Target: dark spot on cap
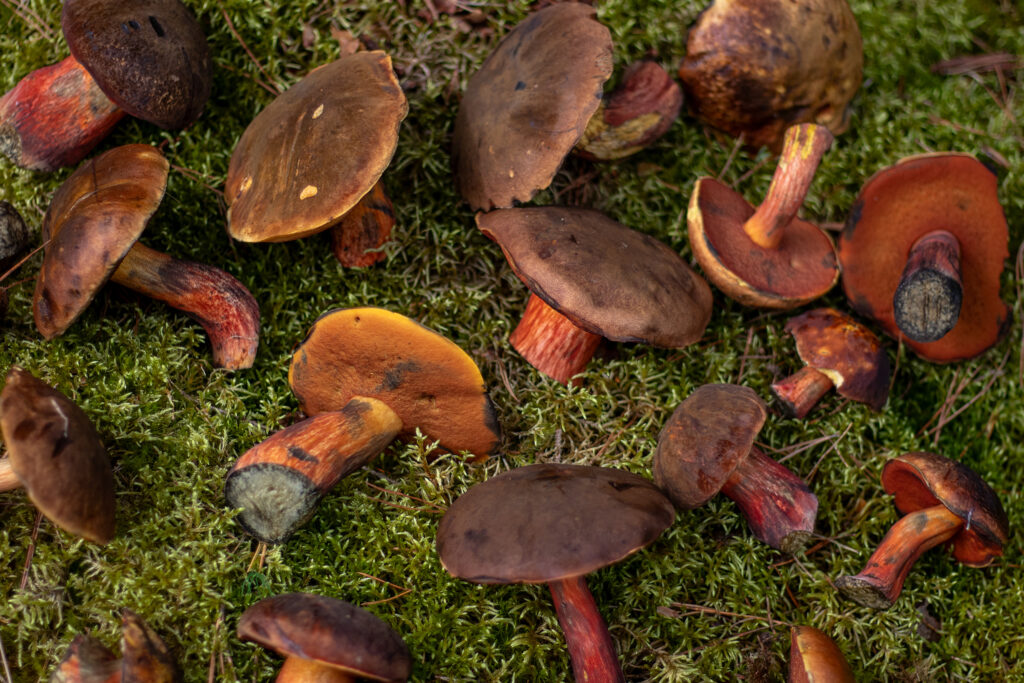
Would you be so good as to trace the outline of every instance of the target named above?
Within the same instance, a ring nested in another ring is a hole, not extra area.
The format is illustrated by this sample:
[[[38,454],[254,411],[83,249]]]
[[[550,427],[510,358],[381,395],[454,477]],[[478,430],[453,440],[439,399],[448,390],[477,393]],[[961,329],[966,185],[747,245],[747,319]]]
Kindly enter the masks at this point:
[[[525,89],[526,85],[524,81],[519,81],[515,84],[514,88],[516,91],[520,91],[524,89]]]
[[[36,421],[30,418],[22,421],[16,426],[13,432],[13,440],[18,441],[24,440],[28,438],[36,428]]]
[[[165,32],[162,26],[154,16],[149,16],[148,19],[154,31],[158,37],[165,37]]]

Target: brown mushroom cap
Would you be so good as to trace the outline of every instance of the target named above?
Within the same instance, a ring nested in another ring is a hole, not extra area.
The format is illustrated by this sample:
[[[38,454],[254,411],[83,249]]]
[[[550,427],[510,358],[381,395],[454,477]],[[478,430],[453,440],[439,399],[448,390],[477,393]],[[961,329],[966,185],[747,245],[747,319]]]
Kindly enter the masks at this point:
[[[1010,327],[1011,312],[999,296],[1001,275],[1008,255],[1008,225],[997,195],[997,177],[971,155],[952,153],[914,155],[875,173],[862,188],[838,242],[844,293],[857,313],[876,320],[890,336],[901,338],[893,313],[893,296],[900,281],[909,252],[917,239],[934,230],[945,230],[958,237],[963,294],[958,322],[946,335],[934,342],[917,342],[904,337],[905,344],[923,358],[938,362],[949,362],[974,357],[997,343]]]
[[[49,340],[65,331],[85,309],[95,294],[117,268],[122,259],[138,238],[163,198],[169,166],[168,162],[158,150],[148,145],[132,144],[112,149],[84,163],[57,189],[41,227],[43,241],[50,240],[37,281],[34,296],[34,314],[37,330]]]
[[[601,101],[604,84],[612,74],[612,44],[610,31],[596,20],[596,11],[586,4],[570,2],[554,4],[534,13],[508,33],[478,71],[470,79],[455,121],[452,150],[455,179],[458,190],[474,210],[510,207],[517,201],[527,201],[550,183],[566,155],[572,150]]]
[[[808,626],[793,626],[791,632],[789,683],[853,683],[855,679],[852,671],[843,654],[831,638],[818,629]]]
[[[852,400],[868,404],[876,410],[880,410],[888,397],[890,373],[889,359],[878,339],[872,332],[848,315],[832,308],[813,309],[790,319],[784,328],[794,337],[798,354],[804,363],[828,376],[840,394]]]
[[[543,583],[580,576],[615,563],[654,541],[674,520],[675,512],[670,502],[649,480],[620,470],[574,465],[536,464],[507,471],[471,488],[453,503],[440,522],[436,544],[443,566],[454,576],[478,583]]]
[[[264,599],[249,607],[240,618],[237,631],[239,639],[251,641],[285,656],[314,660],[324,665],[377,681],[404,681],[410,676],[412,663],[408,649],[402,639],[384,622],[374,615],[347,602],[327,597],[302,593],[290,593]]]
[[[121,660],[99,640],[90,636],[79,634],[74,637],[67,650],[50,679],[50,683],[121,683]]]
[[[228,204],[228,230],[233,238],[248,242],[277,242],[299,238],[330,228],[375,185],[390,162],[397,145],[399,126],[409,110],[407,100],[393,72],[390,56],[381,51],[354,53],[317,68],[274,100],[249,124],[232,154],[225,186],[225,199]]]
[[[763,2],[759,0],[715,0],[700,16],[688,35],[687,54],[679,70],[688,104],[701,120],[754,147],[766,145],[778,152],[785,129],[795,123],[812,122],[825,126],[838,135],[848,125],[847,106],[862,81],[863,52],[860,32],[846,0],[794,0],[790,2]]]
[[[377,308],[336,309],[320,317],[294,352],[289,371],[289,382],[307,416],[341,409],[355,396],[376,398],[395,411],[403,421],[403,435],[409,436],[418,428],[431,439],[439,440],[443,448],[453,452],[469,451],[481,459],[493,452],[499,442],[500,428],[478,367],[464,351],[448,339],[402,315]]]
[[[105,544],[113,538],[115,531],[115,506],[113,474],[107,454],[91,422],[82,410],[63,394],[15,365],[7,373],[6,383],[0,394],[0,425],[12,468],[37,508],[57,525],[92,542]]]
[[[977,474],[962,464],[936,454],[927,452],[911,452],[890,460],[882,470],[882,484],[887,493],[894,496],[895,505],[902,514],[908,514],[921,509],[941,504],[965,521],[965,526],[953,539],[953,552],[958,561],[969,566],[980,567],[989,565],[994,558],[1001,555],[1009,534],[1009,522],[998,496]]]
[[[652,237],[629,228],[596,211],[561,207],[524,207],[477,214],[477,223],[482,232],[500,245],[514,272],[534,294],[582,329],[618,342],[644,342],[667,348],[679,348],[698,341],[711,318],[712,295],[709,286],[671,248]]]
[[[204,33],[193,14],[178,0],[134,0],[115,2],[108,0],[65,0],[62,17],[62,29],[72,54],[89,72],[106,95],[127,113],[167,129],[183,128],[198,119],[210,95],[212,62]]]
[[[122,613],[122,650],[121,683],[179,683],[182,679],[182,672],[167,646],[155,631],[140,617],[130,610],[124,609]]]
[[[653,459],[653,479],[681,509],[692,509],[698,507],[717,494],[742,461],[747,457],[767,416],[766,405],[751,388],[729,384],[710,384],[699,387],[679,405],[662,428]]]

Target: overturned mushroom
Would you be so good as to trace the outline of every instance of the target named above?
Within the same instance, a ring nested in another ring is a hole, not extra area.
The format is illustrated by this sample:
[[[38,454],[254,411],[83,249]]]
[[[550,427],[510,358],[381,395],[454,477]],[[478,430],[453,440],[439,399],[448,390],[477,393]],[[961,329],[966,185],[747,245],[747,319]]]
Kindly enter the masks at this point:
[[[97,639],[86,635],[76,635],[51,678],[51,683],[178,683],[183,680],[182,673],[166,645],[153,629],[131,610],[125,609],[122,613],[122,657],[118,658]]]
[[[789,676],[789,683],[854,683],[853,672],[842,653],[831,638],[820,630],[809,626],[793,626],[791,630],[791,638]]]

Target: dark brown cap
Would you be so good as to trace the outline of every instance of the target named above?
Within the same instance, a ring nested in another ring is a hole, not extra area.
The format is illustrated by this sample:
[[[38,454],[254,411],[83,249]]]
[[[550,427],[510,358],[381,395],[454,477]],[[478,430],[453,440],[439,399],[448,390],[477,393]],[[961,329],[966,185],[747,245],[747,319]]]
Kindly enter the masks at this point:
[[[182,679],[182,673],[175,659],[162,639],[143,619],[129,609],[123,609],[122,614],[122,668],[121,683],[179,683]]]
[[[791,630],[791,640],[789,678],[789,683],[854,683],[853,672],[842,653],[831,638],[818,629],[808,626],[793,626]]]

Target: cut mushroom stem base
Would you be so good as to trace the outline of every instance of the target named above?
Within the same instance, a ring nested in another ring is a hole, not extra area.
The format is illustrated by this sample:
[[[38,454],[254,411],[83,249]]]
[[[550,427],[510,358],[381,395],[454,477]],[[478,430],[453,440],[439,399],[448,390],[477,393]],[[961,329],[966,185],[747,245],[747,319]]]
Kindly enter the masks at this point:
[[[289,657],[285,661],[276,679],[276,683],[354,683],[360,679],[349,673],[342,670],[325,665],[313,660],[304,659],[300,657]]]
[[[773,547],[791,554],[799,552],[807,545],[813,532],[818,505],[818,501],[805,482],[789,470],[766,455],[756,446],[751,449],[747,458],[740,463],[720,491],[736,503],[745,517],[755,537]]]
[[[564,384],[568,384],[573,377],[583,371],[600,344],[602,338],[579,327],[546,303],[538,295],[531,294],[522,319],[510,336],[510,343],[527,361],[541,372]],[[581,383],[578,378],[573,384]]]
[[[893,313],[895,322],[900,331],[911,340],[921,343],[937,341],[954,328],[958,322],[963,296],[963,289],[960,264],[961,260],[960,246],[957,237],[948,231],[935,230],[917,240],[911,248],[901,279],[893,297]]]
[[[879,609],[887,609],[892,606],[899,595],[911,567],[924,552],[952,538],[964,525],[963,520],[943,505],[937,505],[910,513],[899,519],[890,529],[861,572],[854,576],[842,576],[834,583],[847,597],[864,606]]]
[[[804,418],[820,400],[834,385],[831,379],[825,374],[816,369],[806,365],[803,369],[771,385],[771,391],[787,414],[796,418]]]
[[[568,648],[576,682],[604,683],[621,682],[625,681],[606,623],[600,613],[583,576],[578,576],[550,582],[549,587]]]

